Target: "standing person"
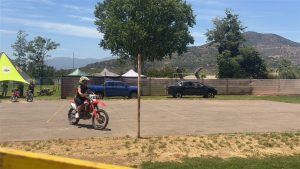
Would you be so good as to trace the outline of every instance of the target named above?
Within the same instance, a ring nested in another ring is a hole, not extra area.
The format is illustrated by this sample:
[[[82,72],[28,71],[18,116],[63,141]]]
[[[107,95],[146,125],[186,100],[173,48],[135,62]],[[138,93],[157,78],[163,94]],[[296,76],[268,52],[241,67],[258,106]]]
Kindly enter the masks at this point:
[[[35,83],[34,85],[33,80],[31,80],[29,85],[28,88],[28,92],[32,92],[32,93],[34,97],[34,93]]]
[[[2,87],[3,88],[2,93],[2,97],[3,97],[7,96],[8,86],[9,85],[5,82],[3,82]]]

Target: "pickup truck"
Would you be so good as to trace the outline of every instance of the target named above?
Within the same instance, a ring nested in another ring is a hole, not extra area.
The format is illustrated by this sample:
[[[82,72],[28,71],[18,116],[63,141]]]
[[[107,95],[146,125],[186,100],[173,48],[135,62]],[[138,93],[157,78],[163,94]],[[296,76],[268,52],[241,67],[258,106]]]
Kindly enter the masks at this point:
[[[129,86],[125,83],[120,81],[106,81],[104,85],[88,85],[88,88],[97,95],[99,95],[100,98],[107,97],[118,96],[122,96],[130,98],[136,98],[138,89],[137,86]]]
[[[202,95],[206,98],[214,98],[217,93],[218,93],[216,89],[210,86],[203,85],[203,84],[198,82],[184,81],[180,81],[175,85],[169,86],[168,89],[168,95],[172,95],[173,97],[180,98],[184,95]]]

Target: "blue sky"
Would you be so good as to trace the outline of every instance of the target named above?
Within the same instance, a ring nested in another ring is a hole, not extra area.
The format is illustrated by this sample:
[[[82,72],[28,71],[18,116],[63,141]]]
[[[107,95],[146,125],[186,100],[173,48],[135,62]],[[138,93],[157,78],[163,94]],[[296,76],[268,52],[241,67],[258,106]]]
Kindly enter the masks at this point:
[[[105,51],[100,48],[98,44],[102,36],[98,33],[94,24],[94,17],[93,13],[95,5],[100,0],[0,0],[0,51],[6,52],[11,58],[13,52],[11,45],[16,41],[16,34],[19,29],[26,31],[29,35],[27,39],[30,40],[39,35],[53,40],[61,45],[58,49],[49,53],[54,57],[71,57],[74,50],[75,57],[86,58],[102,58],[111,56],[110,51]],[[224,16],[224,9],[229,8],[239,15],[243,25],[247,26],[247,31],[254,31],[264,33],[274,33],[294,41],[300,42],[300,0],[186,0],[191,4],[196,16],[196,25],[190,30],[195,39],[195,45],[201,45],[205,43],[206,38],[203,34],[213,26],[211,20],[214,18]]]

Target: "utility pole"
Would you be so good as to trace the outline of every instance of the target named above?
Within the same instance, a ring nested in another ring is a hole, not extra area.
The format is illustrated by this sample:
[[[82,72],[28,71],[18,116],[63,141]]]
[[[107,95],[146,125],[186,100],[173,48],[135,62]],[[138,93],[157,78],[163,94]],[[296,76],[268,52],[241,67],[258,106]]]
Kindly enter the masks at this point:
[[[142,54],[138,53],[138,95],[137,102],[138,100],[137,110],[138,114],[137,116],[138,126],[138,130],[137,137],[140,138],[141,138],[140,129],[140,113],[141,97],[140,99],[141,93],[141,83],[140,85],[141,81],[140,83],[141,79],[141,55]]]

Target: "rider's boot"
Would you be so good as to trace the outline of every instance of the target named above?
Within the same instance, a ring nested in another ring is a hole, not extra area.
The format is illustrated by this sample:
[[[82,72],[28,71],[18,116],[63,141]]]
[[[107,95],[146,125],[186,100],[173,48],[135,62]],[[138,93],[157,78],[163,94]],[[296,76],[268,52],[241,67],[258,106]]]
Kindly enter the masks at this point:
[[[76,110],[75,117],[76,118],[78,119],[80,117],[80,113],[81,115],[82,113],[84,110],[83,111],[84,107],[83,105],[79,105]]]

